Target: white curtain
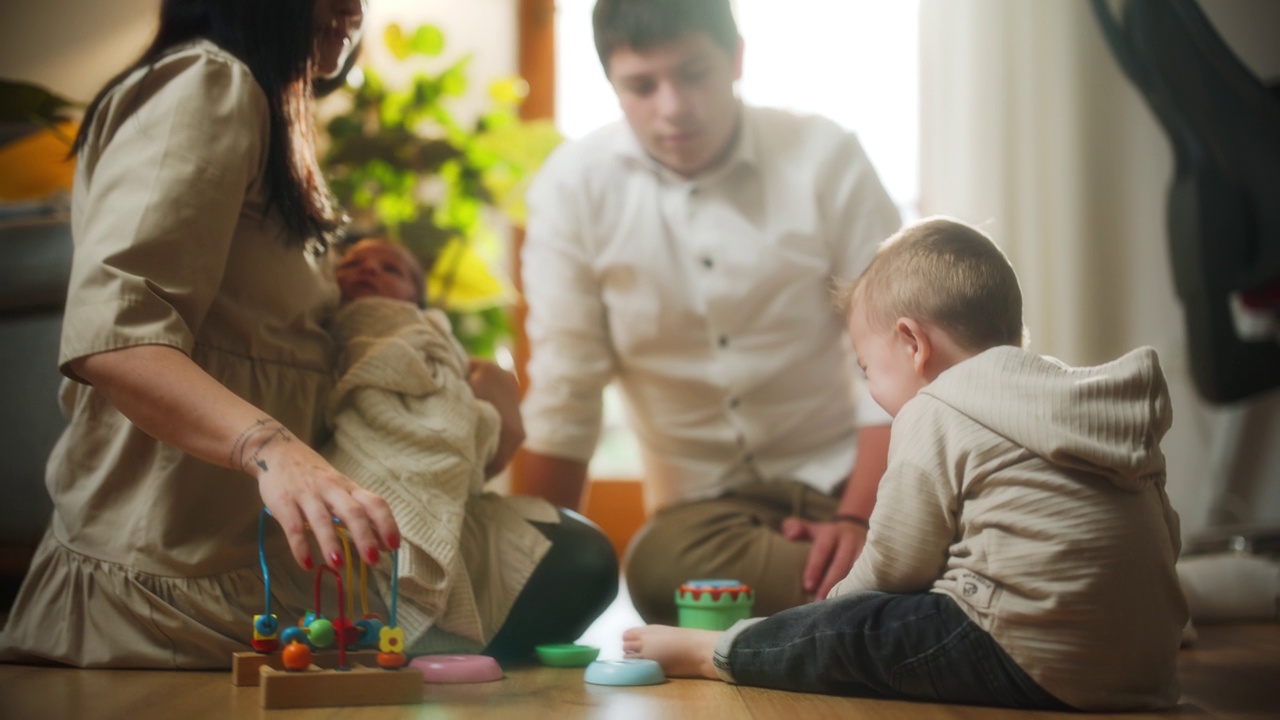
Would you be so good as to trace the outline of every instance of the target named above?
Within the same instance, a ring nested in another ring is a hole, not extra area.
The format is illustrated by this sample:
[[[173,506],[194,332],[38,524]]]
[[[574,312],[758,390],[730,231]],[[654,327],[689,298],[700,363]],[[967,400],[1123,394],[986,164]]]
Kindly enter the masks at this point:
[[[1165,231],[1166,195],[1172,172],[1172,151],[1159,124],[1116,65],[1085,0],[921,0],[921,215],[946,214],[981,225],[1007,252],[1021,278],[1033,350],[1077,364],[1099,363],[1143,344],[1158,348],[1174,396],[1175,426],[1163,445],[1169,459],[1170,495],[1183,520],[1184,538],[1211,523],[1280,524],[1280,393],[1233,407],[1211,407],[1197,396],[1191,384],[1181,306],[1174,292]]]

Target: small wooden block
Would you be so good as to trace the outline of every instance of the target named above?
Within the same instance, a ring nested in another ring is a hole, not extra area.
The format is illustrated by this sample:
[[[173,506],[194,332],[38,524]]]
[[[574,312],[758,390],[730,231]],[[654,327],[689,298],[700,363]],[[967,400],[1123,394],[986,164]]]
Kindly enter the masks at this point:
[[[353,664],[350,670],[343,671],[317,668],[314,664],[308,671],[288,672],[264,665],[260,668],[261,706],[268,709],[413,704],[422,702],[424,694],[423,674],[419,669],[407,667],[392,670]]]
[[[260,667],[267,666],[281,671],[285,670],[280,652],[268,654],[253,652],[237,652],[233,654],[232,679],[234,686],[255,686],[259,685]],[[377,650],[361,650],[359,651],[348,651],[346,655],[348,666],[357,665],[376,666]],[[312,665],[325,669],[337,668],[339,654],[335,651],[313,652]]]

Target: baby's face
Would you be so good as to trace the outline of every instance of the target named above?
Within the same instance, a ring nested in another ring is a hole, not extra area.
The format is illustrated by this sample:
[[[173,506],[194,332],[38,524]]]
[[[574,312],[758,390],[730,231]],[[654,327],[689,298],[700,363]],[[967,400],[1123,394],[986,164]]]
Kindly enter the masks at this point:
[[[904,404],[913,397],[925,383],[914,370],[910,348],[895,328],[880,328],[872,323],[863,309],[855,307],[849,318],[849,328],[858,362],[867,379],[869,391],[875,401],[888,413],[895,416]]]
[[[347,250],[337,268],[336,277],[341,293],[342,301],[347,302],[366,297],[384,297],[417,303],[421,290],[419,286],[419,274],[415,271],[416,263],[405,248],[378,239],[367,239],[359,242]]]

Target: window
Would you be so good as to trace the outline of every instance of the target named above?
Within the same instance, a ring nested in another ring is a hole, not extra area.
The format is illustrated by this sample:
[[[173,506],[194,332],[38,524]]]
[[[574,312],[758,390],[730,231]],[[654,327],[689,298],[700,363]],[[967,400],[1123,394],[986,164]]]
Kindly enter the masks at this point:
[[[825,115],[856,132],[890,193],[908,218],[915,217],[918,197],[918,147],[919,125],[918,74],[918,3],[913,0],[735,0],[736,15],[745,44],[743,77],[739,88],[741,97],[750,104],[780,107]],[[568,138],[576,138],[622,116],[607,84],[593,44],[590,15],[595,0],[557,0],[556,38],[557,56],[556,100],[558,129]]]

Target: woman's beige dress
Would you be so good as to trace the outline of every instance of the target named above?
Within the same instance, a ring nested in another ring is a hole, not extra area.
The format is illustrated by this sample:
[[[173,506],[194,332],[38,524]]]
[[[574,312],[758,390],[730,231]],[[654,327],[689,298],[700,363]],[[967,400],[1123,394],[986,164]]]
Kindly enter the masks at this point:
[[[165,57],[148,72],[139,70],[112,91],[101,107],[79,161],[72,207],[75,253],[62,339],[60,363],[99,352],[146,344],[168,345],[183,351],[221,383],[285,425],[301,440],[315,444],[322,425],[321,398],[329,391],[332,342],[322,325],[336,303],[336,292],[304,250],[284,245],[286,228],[268,207],[265,174],[269,122],[265,95],[245,65],[209,42],[199,41]],[[234,651],[249,649],[254,614],[263,612],[265,597],[258,553],[259,491],[251,477],[200,461],[139,431],[89,385],[65,380],[61,400],[70,421],[48,464],[47,485],[55,504],[54,515],[0,639],[0,660],[45,660],[85,667],[226,668]],[[295,566],[275,521],[268,520],[268,566],[271,571],[272,609],[286,626],[310,608],[313,576]],[[331,577],[326,576],[326,615],[336,615]]]

